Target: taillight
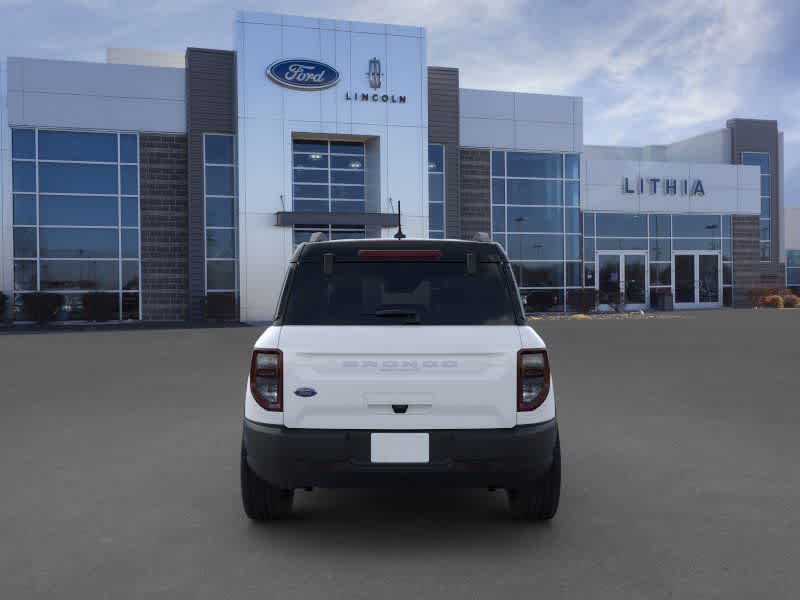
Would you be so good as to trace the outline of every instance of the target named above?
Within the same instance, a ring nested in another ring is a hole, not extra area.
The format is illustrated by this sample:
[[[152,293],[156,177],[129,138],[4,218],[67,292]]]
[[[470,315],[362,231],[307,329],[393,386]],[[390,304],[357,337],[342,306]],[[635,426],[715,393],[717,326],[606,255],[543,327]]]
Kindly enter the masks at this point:
[[[548,358],[546,350],[520,350],[518,354],[517,411],[530,411],[540,407],[547,397],[550,385],[550,375]]]
[[[250,373],[250,389],[255,400],[264,409],[270,411],[283,411],[282,394],[282,353],[278,350],[257,350],[253,351]]]

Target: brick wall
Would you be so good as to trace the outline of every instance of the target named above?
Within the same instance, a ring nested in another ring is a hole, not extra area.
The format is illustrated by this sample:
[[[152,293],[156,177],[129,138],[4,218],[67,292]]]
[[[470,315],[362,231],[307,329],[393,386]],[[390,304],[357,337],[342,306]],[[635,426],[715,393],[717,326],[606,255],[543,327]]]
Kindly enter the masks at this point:
[[[142,297],[142,308],[143,320],[156,321],[185,321],[188,317],[188,204],[187,181],[187,141],[185,135],[149,134],[140,134],[140,185]]]
[[[490,152],[486,150],[462,149],[460,153],[460,162],[461,234],[464,239],[470,239],[476,232],[485,232],[491,236],[490,162]]]

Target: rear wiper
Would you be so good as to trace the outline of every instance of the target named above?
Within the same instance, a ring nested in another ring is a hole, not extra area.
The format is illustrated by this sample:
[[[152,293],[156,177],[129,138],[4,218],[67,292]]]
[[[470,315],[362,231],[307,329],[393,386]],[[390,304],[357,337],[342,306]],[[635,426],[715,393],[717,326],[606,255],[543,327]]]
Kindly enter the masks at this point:
[[[386,317],[408,317],[414,320],[406,321],[409,323],[419,323],[420,320],[418,311],[406,309],[380,309],[382,310],[377,310],[373,313],[365,313],[365,316]]]

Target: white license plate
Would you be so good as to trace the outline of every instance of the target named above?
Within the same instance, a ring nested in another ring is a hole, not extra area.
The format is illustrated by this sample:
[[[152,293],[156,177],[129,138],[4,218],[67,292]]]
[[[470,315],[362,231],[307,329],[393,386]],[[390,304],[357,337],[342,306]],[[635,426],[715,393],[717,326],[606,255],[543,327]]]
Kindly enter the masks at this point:
[[[371,438],[371,462],[376,463],[429,463],[429,433],[372,433]]]

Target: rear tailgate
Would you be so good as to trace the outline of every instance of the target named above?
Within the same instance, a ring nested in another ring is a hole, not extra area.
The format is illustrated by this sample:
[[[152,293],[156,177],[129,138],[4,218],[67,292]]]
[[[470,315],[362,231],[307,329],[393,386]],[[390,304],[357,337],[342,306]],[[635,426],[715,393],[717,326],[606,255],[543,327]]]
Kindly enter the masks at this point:
[[[485,326],[308,326],[296,325],[282,327],[280,343],[284,361],[284,424],[291,428],[398,430],[425,429],[511,428],[516,424],[516,358],[520,343],[517,327],[512,325]]]

